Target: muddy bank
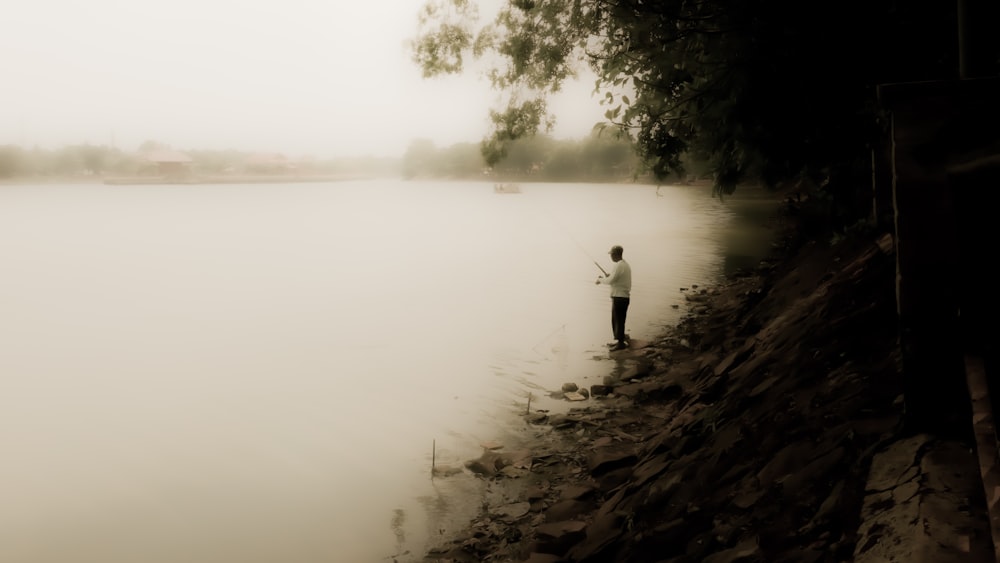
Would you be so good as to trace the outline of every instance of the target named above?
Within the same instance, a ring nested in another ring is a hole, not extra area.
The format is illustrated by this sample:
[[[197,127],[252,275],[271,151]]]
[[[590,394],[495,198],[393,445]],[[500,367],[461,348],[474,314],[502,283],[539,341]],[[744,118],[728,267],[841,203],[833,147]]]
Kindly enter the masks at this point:
[[[495,447],[465,467],[490,483],[480,514],[462,535],[439,545],[426,554],[425,561],[531,561],[535,562],[662,561],[680,562],[787,561],[986,561],[991,548],[973,444],[929,435],[906,436],[902,427],[903,401],[896,336],[893,244],[888,234],[874,233],[834,245],[803,241],[791,230],[773,256],[751,272],[742,272],[715,288],[691,292],[689,313],[675,329],[645,346],[628,350],[631,369],[587,390],[589,397],[564,416],[535,411],[524,414],[534,439],[517,452]]]

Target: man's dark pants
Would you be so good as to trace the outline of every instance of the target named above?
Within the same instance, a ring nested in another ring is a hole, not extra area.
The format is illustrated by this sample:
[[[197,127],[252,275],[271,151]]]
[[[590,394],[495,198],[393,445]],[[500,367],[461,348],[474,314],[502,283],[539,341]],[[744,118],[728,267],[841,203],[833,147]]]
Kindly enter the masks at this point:
[[[630,299],[626,297],[612,297],[612,329],[615,340],[619,342],[626,342],[625,328],[627,312],[630,303]]]

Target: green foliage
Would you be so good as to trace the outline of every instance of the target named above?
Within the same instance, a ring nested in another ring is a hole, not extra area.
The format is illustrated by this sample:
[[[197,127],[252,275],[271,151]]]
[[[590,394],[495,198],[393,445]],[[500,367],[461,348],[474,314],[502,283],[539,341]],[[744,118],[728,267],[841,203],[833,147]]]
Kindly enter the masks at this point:
[[[483,171],[482,161],[477,146],[471,143],[461,143],[445,149],[438,149],[431,141],[424,139],[417,139],[412,141],[403,157],[402,166],[402,176],[407,179],[432,177],[439,178],[465,178],[481,176]]]
[[[490,118],[493,125],[493,135],[481,143],[481,150],[485,163],[489,166],[493,166],[508,156],[508,146],[513,141],[533,135],[543,127],[546,132],[550,130],[553,124],[551,118],[546,116],[546,110],[545,99],[537,98],[515,105],[514,102],[503,111],[490,111]]]
[[[477,18],[476,6],[467,0],[442,0],[426,2],[418,17],[418,24],[423,30],[419,38],[412,45],[413,57],[423,70],[423,76],[427,78],[444,74],[451,74],[461,72],[464,61],[463,54],[472,47],[472,24]]]
[[[731,0],[508,0],[492,22],[480,24],[464,1],[448,13],[426,11],[419,26],[414,59],[426,72],[440,69],[461,72],[464,52],[496,64],[487,74],[496,88],[507,95],[502,108],[493,112],[493,131],[483,143],[483,154],[490,165],[500,163],[512,142],[551,126],[544,100],[582,65],[588,65],[597,75],[596,91],[603,95],[608,124],[633,138],[651,173],[660,180],[685,173],[688,161],[705,163],[719,195],[732,193],[740,183],[759,183],[775,187],[791,182],[805,182],[833,191],[842,204],[858,199],[852,193],[870,187],[870,172],[856,166],[867,159],[879,133],[874,87],[885,82],[953,78],[957,72],[955,8],[953,2],[901,2],[897,0],[754,0],[739,2]]]
[[[540,181],[594,181],[601,182],[634,180],[643,173],[632,143],[628,139],[596,133],[583,140],[556,140],[546,135],[529,136],[510,141],[505,147],[506,156],[491,167],[484,166],[480,152],[474,144],[464,143],[442,148],[435,147],[430,141],[420,139],[412,141],[404,156],[402,166],[404,178],[481,178],[486,177]]]

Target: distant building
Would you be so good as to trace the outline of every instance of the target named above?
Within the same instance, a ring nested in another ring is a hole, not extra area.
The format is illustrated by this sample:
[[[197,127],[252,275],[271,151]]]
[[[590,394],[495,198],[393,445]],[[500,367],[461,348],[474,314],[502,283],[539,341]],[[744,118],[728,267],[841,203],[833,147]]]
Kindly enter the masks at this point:
[[[190,175],[191,169],[192,158],[184,153],[168,149],[156,149],[139,154],[139,159],[141,163],[141,170],[146,173],[170,177],[185,176]]]

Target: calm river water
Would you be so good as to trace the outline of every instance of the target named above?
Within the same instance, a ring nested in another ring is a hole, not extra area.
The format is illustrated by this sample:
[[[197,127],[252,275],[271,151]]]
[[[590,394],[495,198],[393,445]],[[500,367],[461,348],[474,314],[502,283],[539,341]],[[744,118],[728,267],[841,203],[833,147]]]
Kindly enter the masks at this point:
[[[436,538],[470,518],[481,483],[469,475],[430,480],[432,443],[439,463],[457,465],[480,454],[482,442],[517,437],[529,393],[534,408],[567,409],[545,395],[570,380],[586,388],[613,370],[604,345],[611,339],[608,286],[595,286],[597,263],[609,270],[608,247],[622,244],[635,281],[628,328],[633,338],[653,337],[684,314],[683,286],[712,283],[728,268],[756,262],[770,240],[761,223],[774,204],[751,194],[721,203],[704,188],[635,185],[523,184],[521,194],[494,194],[492,183],[372,181],[342,183],[168,186],[0,185],[0,445],[5,453],[1,467],[0,560],[21,563],[329,563],[416,559]]]

